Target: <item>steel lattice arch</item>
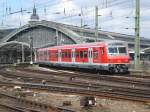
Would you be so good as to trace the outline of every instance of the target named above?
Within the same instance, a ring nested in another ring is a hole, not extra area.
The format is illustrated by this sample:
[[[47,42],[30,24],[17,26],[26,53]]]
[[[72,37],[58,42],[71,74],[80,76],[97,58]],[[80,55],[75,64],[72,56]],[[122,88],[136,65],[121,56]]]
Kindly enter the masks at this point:
[[[33,48],[39,48],[44,47],[57,45],[72,44],[76,44],[90,42],[94,42],[95,40],[95,29],[77,27],[77,26],[68,25],[60,23],[52,22],[53,21],[48,21],[42,20],[44,21],[31,21],[27,24],[8,33],[3,37],[1,38],[0,43],[1,44],[13,41],[24,43],[31,44],[31,39],[32,37],[33,44]],[[128,43],[129,49],[132,51],[130,52],[134,52],[134,36],[110,32],[103,31],[99,31],[98,34],[98,41],[118,40],[120,40]],[[141,39],[141,50],[150,47],[150,39],[142,38]],[[6,56],[1,55],[0,57],[2,61],[3,60],[2,57],[8,57]],[[11,57],[12,59],[10,60],[16,59],[18,58],[14,57]],[[2,50],[1,53],[5,55]],[[18,56],[20,60],[20,58],[22,56]],[[7,49],[9,47],[8,45]],[[12,62],[16,62],[16,60],[15,61]],[[7,60],[9,59],[4,59]]]

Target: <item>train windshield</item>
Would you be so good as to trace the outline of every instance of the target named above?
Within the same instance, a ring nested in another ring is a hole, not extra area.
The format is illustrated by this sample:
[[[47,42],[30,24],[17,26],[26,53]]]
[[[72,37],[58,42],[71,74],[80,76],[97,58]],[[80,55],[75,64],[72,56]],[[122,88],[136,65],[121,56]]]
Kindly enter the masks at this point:
[[[108,53],[112,55],[119,54],[127,54],[127,52],[126,47],[109,47],[108,49]]]

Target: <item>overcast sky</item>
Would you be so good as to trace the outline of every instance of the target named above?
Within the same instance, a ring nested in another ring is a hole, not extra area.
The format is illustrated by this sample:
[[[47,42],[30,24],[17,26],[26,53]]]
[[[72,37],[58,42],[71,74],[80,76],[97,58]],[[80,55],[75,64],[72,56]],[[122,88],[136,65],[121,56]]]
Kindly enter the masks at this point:
[[[95,5],[98,5],[99,9],[99,21],[99,28],[101,28],[101,30],[115,32],[134,35],[134,31],[135,25],[134,27],[135,7],[135,0],[0,0],[0,28],[9,28],[18,27],[27,24],[27,23],[30,19],[31,12],[34,5],[34,2],[37,9],[37,12],[40,18],[40,20],[46,20],[59,22],[73,25],[80,26],[81,17],[82,17],[83,21],[83,25],[87,25],[85,26],[88,27],[94,28],[95,22],[95,14],[94,9]],[[150,30],[149,32],[150,24],[150,0],[141,0],[141,36],[148,38],[150,38]],[[22,13],[15,13],[14,12],[20,11],[21,9],[22,7],[22,10],[27,10]],[[80,12],[83,16],[79,16]],[[13,12],[15,14],[9,14]]]

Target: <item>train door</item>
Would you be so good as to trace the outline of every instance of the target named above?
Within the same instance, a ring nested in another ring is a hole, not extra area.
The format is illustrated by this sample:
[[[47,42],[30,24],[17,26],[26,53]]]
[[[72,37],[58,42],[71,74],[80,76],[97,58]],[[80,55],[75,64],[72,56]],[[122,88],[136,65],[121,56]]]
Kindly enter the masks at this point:
[[[75,48],[72,48],[72,63],[76,62],[75,61]]]
[[[106,59],[105,51],[104,47],[100,47],[100,52],[99,50],[100,54],[101,59],[100,59],[102,64],[103,63],[107,60]]]
[[[99,49],[99,63],[102,63],[104,58],[103,59],[104,53],[104,49],[105,48],[101,47]]]
[[[88,63],[88,48],[79,48],[75,49],[76,56],[75,61],[78,62],[84,63]]]
[[[88,51],[88,59],[90,64],[92,64],[93,60],[92,59],[93,54],[92,56],[93,49],[91,48],[89,48]]]
[[[102,63],[103,61],[104,48],[102,47],[94,47],[93,50],[93,63]]]
[[[99,48],[98,47],[94,47],[93,50],[92,54],[93,52],[93,63],[99,63],[100,61]]]
[[[61,62],[61,49],[59,49],[58,52],[58,62]]]
[[[62,60],[60,61],[65,62],[71,62],[72,60],[72,55],[71,57],[72,53],[72,49],[63,49],[62,52]]]

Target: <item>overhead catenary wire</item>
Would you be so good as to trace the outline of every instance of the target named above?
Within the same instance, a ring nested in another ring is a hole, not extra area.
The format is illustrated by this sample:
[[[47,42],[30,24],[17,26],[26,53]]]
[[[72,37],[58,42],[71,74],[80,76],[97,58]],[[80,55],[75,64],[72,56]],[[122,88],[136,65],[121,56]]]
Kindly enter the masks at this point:
[[[71,25],[72,24],[76,23],[76,21],[79,21],[80,17],[78,15],[80,11],[79,10],[74,8],[71,10],[66,10],[65,8],[65,11],[63,9],[61,12],[59,11],[60,14],[55,14],[58,13],[57,8],[58,7],[63,4],[62,0],[61,2],[57,0],[53,1],[53,0],[41,1],[35,0],[36,7],[41,17],[43,16],[44,19],[45,15],[45,14],[41,14],[43,13],[39,11],[46,9],[46,13],[47,20],[55,20],[57,23],[57,21],[62,22],[65,20],[66,22],[70,21]],[[110,9],[116,7],[124,6],[126,10],[126,6],[127,7],[135,1],[133,0],[107,0],[107,4],[106,4],[106,0],[97,0],[99,7],[100,10]],[[95,15],[93,13],[92,15],[93,9],[87,6],[86,8],[84,7],[82,7],[83,11],[83,23],[88,24],[90,23],[84,18],[88,17],[92,22],[94,19],[95,18],[91,16]],[[131,14],[129,11],[129,14],[125,15],[118,16],[114,15],[114,14],[113,10],[109,12],[111,13],[105,16],[107,17],[114,17],[111,19],[116,19],[120,18],[124,19],[128,18],[132,18],[135,16],[132,13],[134,10],[135,9],[131,10]],[[22,7],[22,11],[20,7],[19,9],[20,9],[18,13],[14,13],[14,15],[18,14],[19,13],[24,15],[23,10],[26,12],[31,12],[33,7],[29,7],[25,8]],[[51,18],[47,17],[51,15],[53,16],[57,16],[56,19]],[[7,4],[8,5],[7,8],[11,8],[12,9],[11,5]],[[48,7],[57,7],[52,9]],[[7,11],[9,12],[13,13],[13,11]],[[5,22],[5,18],[3,18],[4,20],[4,24]],[[95,23],[93,22],[89,24],[91,24]],[[105,2],[102,4],[100,3]],[[10,2],[9,0],[8,4]],[[6,15],[9,16],[11,15]],[[65,12],[65,14],[63,13]],[[106,6],[107,5],[107,8]],[[103,15],[102,16],[103,18]]]

